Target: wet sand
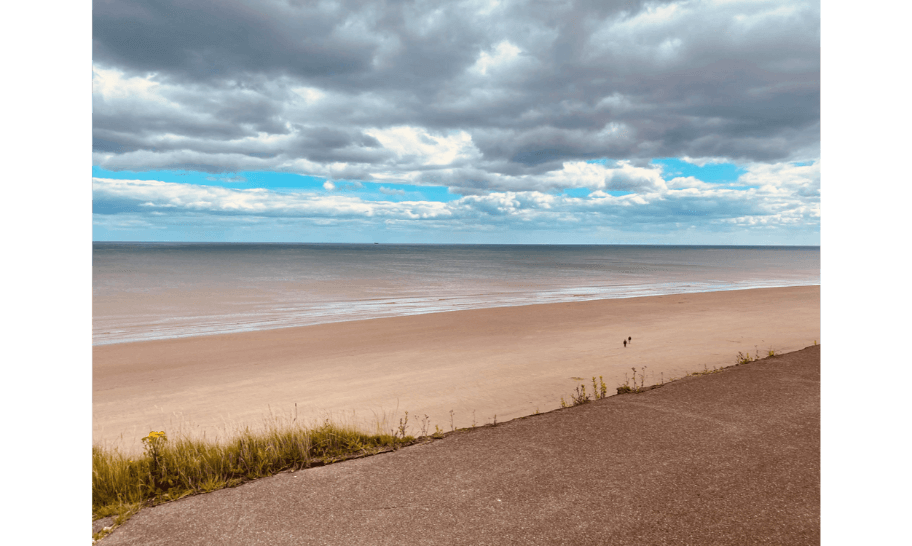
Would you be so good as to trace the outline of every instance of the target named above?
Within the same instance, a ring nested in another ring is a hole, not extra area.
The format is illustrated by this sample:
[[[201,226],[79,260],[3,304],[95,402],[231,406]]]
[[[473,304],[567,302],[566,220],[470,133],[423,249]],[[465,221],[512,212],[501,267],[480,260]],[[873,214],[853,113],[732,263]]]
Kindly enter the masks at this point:
[[[647,385],[702,369],[732,364],[738,351],[794,351],[820,341],[820,287],[814,286],[689,294],[448,312],[232,334],[95,346],[93,353],[93,441],[132,450],[151,429],[192,435],[223,436],[237,426],[260,426],[271,413],[311,420],[327,417],[370,424],[386,417],[388,427],[395,426],[405,410],[409,411],[411,433],[419,433],[423,416],[428,415],[428,428],[450,429],[451,409],[456,428],[504,420],[556,408],[583,379],[589,385],[592,376],[603,376],[611,392],[636,368],[639,375],[644,365]],[[626,349],[621,342],[629,336],[634,339]]]

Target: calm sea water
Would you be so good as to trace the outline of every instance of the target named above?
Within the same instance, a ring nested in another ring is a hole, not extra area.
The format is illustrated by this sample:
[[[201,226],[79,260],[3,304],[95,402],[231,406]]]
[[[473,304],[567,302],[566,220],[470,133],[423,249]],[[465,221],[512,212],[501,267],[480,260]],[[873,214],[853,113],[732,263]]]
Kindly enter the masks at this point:
[[[292,244],[127,243],[93,243],[93,344],[103,344],[245,331],[454,310],[681,293],[820,284],[820,248],[811,247],[601,246]]]

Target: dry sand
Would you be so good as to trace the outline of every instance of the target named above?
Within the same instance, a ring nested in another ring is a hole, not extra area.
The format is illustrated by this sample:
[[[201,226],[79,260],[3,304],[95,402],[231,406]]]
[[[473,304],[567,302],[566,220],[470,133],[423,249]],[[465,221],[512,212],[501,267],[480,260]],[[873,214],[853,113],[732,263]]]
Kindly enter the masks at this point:
[[[420,418],[428,414],[431,433],[435,424],[448,431],[452,409],[456,428],[504,420],[556,408],[584,378],[589,387],[592,376],[603,376],[611,392],[636,370],[646,367],[647,385],[702,369],[733,364],[738,351],[785,352],[801,349],[820,340],[820,287],[812,286],[675,295],[461,311],[349,322],[254,332],[96,346],[93,355],[93,442],[137,450],[140,438],[153,429],[199,436],[223,436],[236,426],[260,426],[271,413],[311,420],[327,417],[370,424],[386,418],[387,428],[395,426],[405,410],[409,411],[412,434],[420,432]],[[629,335],[634,339],[626,349],[622,343]]]

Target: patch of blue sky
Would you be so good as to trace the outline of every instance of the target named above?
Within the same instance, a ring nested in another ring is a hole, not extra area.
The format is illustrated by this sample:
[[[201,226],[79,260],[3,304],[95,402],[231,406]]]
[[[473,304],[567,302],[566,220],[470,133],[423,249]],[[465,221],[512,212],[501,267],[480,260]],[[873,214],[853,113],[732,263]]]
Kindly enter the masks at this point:
[[[570,197],[577,198],[586,198],[590,194],[590,190],[586,188],[568,188],[563,190],[563,194]]]
[[[666,181],[678,177],[693,177],[706,183],[721,183],[728,184],[736,182],[740,176],[748,172],[732,163],[712,163],[700,166],[675,158],[658,158],[652,160],[650,164],[663,166],[663,177]]]

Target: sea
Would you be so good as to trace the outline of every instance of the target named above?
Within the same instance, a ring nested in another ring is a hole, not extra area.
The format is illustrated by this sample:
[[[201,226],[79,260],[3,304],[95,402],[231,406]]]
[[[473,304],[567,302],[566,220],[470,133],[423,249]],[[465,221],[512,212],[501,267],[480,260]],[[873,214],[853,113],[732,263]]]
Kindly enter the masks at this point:
[[[93,345],[253,331],[365,319],[482,308],[758,288],[820,285],[820,247],[786,246],[502,245],[179,243],[94,242],[93,247]]]

